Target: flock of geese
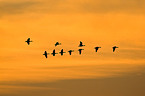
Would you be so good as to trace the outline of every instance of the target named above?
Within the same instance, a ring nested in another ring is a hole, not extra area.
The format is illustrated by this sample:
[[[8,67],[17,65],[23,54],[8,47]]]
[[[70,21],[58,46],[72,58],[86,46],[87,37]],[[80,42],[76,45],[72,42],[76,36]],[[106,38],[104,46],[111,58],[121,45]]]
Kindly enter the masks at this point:
[[[55,56],[57,54],[59,54],[55,52],[55,48],[51,54],[51,55]],[[31,41],[32,42],[30,39],[31,38],[28,38],[27,41],[24,42],[28,42],[27,43],[29,46]],[[78,49],[80,56],[82,54],[82,50],[83,50],[85,49],[80,49],[82,48]],[[63,49],[59,52],[61,55],[62,57],[64,53],[67,53],[63,51]],[[48,54],[46,50],[43,55],[47,58],[47,55],[49,55],[49,52]],[[84,44],[80,41],[80,43],[78,47],[82,47],[86,45],[82,45]],[[113,52],[115,52],[116,48],[120,48],[116,46],[111,47],[113,48]],[[61,43],[57,42],[55,43],[55,47],[59,45],[61,45]],[[99,48],[102,48],[100,47],[95,47],[94,50],[95,48],[95,52],[97,52]],[[69,51],[69,55],[73,54],[71,53],[75,51],[73,50],[69,50],[68,53]]]

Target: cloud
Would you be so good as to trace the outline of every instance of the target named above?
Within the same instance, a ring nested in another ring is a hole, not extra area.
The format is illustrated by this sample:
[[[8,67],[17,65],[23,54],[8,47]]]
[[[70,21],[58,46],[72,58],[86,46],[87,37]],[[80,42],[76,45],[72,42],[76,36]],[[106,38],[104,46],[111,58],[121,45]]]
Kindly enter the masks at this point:
[[[27,12],[45,13],[51,14],[58,13],[56,14],[64,13],[62,14],[73,13],[107,13],[111,12],[120,13],[120,12],[125,13],[144,13],[145,7],[145,1],[143,0],[114,0],[79,0],[59,0],[43,0],[39,1],[39,0],[26,1],[22,0],[23,2],[4,2],[0,2],[0,16],[2,15],[11,14],[15,14]]]
[[[96,95],[103,96],[125,96],[135,96],[139,95],[141,96],[145,95],[145,91],[144,90],[145,86],[144,82],[145,78],[145,74],[143,73],[140,74],[140,75],[136,73],[131,73],[133,74],[126,74],[126,76],[122,77],[105,78],[99,79],[84,79],[66,80],[62,80],[55,82],[31,82],[27,81],[23,82],[15,81],[17,82],[7,82],[8,86],[4,85],[4,83],[2,87],[0,87],[3,92],[0,93],[0,95],[5,96],[10,96],[11,93],[11,96],[43,96],[41,95],[46,96],[50,95],[53,96],[98,96]],[[7,93],[2,93],[7,90],[8,90]]]
[[[144,0],[114,0],[116,1],[112,0],[89,0],[89,1],[87,0],[87,2],[83,2],[81,5],[82,10],[84,10],[86,12],[93,12],[97,13],[112,12],[119,12],[117,13],[122,12],[129,12],[127,13],[133,12],[131,13],[140,12],[144,12],[145,6],[144,8],[145,2]]]
[[[30,10],[32,6],[38,3],[36,2],[30,2],[26,1],[28,2],[0,2],[0,16],[7,15],[18,14],[23,13],[27,11],[29,11],[29,8]]]
[[[58,0],[50,3],[51,0],[49,0],[49,1],[45,3],[42,9],[43,9],[42,11],[46,12],[50,13],[48,12],[55,13],[103,13],[114,12],[121,13],[119,12],[128,13],[144,13],[145,7],[144,8],[145,4],[145,1],[143,0],[114,0],[116,1],[112,0],[72,0],[74,1],[68,0]]]

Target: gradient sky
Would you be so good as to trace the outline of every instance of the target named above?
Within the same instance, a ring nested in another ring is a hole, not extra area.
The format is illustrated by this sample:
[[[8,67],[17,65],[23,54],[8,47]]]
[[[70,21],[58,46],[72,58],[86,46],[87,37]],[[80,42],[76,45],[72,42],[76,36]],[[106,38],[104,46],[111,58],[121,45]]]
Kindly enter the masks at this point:
[[[0,71],[0,96],[144,96],[145,94],[144,90],[145,86],[144,82],[145,80],[145,30],[145,0],[0,0]],[[47,59],[42,55],[45,50],[50,54],[54,48],[58,53],[62,48],[66,51],[72,49],[76,51],[70,57],[68,53],[63,56],[57,55],[54,57],[49,55]],[[81,40],[85,45],[82,56],[78,55],[78,45]],[[25,42],[29,36],[34,42],[28,46]],[[114,54],[112,51],[112,46],[116,45],[119,47]],[[94,48],[96,46],[101,46],[102,48],[96,54]],[[55,47],[54,45],[56,41],[62,42],[62,46]]]

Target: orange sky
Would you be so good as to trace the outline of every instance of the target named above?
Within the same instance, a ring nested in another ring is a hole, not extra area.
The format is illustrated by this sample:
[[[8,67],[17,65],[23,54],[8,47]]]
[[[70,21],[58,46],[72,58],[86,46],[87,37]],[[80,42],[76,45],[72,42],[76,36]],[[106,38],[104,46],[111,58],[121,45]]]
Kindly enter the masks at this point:
[[[79,94],[61,94],[61,90],[65,90],[66,83],[62,83],[66,80],[71,80],[70,84],[82,82],[83,80],[88,80],[87,83],[91,85],[91,79],[100,79],[104,78],[106,86],[102,86],[102,88],[107,86],[107,78],[121,78],[125,78],[129,74],[135,74],[135,76],[139,76],[144,77],[145,57],[145,41],[144,36],[145,26],[145,1],[141,0],[95,0],[27,0],[0,0],[0,41],[0,88],[0,96],[33,96],[36,90],[41,90],[34,96],[40,96],[40,94],[44,96],[50,95],[49,91],[52,96],[80,96],[85,94],[81,94],[82,90],[78,91]],[[58,52],[63,48],[65,52],[73,48],[76,51],[70,57],[68,53],[63,56],[57,55],[54,57],[50,55],[47,60],[42,54],[46,50],[50,54],[54,48]],[[85,45],[84,49],[82,56],[78,55],[78,45],[80,41],[83,41]],[[96,96],[95,89],[93,92],[94,87],[90,88],[88,86],[87,93],[94,93],[90,96]],[[29,46],[24,42],[29,36],[34,42]],[[114,93],[109,93],[113,95],[104,94],[103,90],[98,96],[115,96]],[[101,46],[102,48],[96,54],[94,49],[92,49],[96,46]],[[63,44],[55,48],[54,45],[57,40]],[[112,52],[112,46],[119,46],[115,53]],[[123,90],[124,96],[135,96],[137,95],[127,94]],[[117,82],[124,84],[123,79],[117,79]],[[69,87],[70,92],[76,92],[74,87],[72,88]],[[44,82],[51,85],[58,85],[56,86],[44,86]],[[59,94],[52,94],[58,91],[57,87],[59,87]],[[139,92],[137,90],[132,88],[135,93]],[[135,81],[137,77],[132,77],[134,81]],[[116,87],[113,87],[112,90],[116,90]],[[82,81],[74,81],[78,79]],[[129,82],[130,81],[126,81],[125,84]],[[141,85],[144,82],[140,82]],[[34,85],[29,83],[34,83]],[[141,92],[143,95],[145,93]],[[116,81],[116,79],[111,80],[112,80]],[[50,90],[54,90],[50,92]],[[62,82],[60,81],[65,80]]]

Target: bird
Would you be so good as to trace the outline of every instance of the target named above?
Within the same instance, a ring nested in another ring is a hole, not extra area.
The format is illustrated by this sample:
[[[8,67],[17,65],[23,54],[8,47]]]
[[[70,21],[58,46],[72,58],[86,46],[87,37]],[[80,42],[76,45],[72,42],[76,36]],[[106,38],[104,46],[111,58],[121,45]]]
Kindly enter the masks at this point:
[[[95,51],[97,52],[99,48],[102,48],[100,47],[95,47]]]
[[[113,52],[115,52],[115,49],[120,47],[113,46],[115,47],[111,47],[113,48]]]
[[[58,52],[62,55],[61,56],[65,53],[67,53],[63,51],[63,50],[62,48],[61,52]]]
[[[82,47],[86,45],[82,45],[84,44],[80,41],[79,47]]]
[[[57,42],[55,43],[55,47],[59,45],[61,45],[61,43]]]
[[[56,56],[54,55],[59,53],[55,53],[55,48],[51,54],[54,56]]]
[[[29,38],[28,37],[27,41],[24,42],[28,42],[27,43],[29,46],[30,42],[33,42],[29,40],[31,39]]]
[[[74,51],[74,50],[70,50],[68,51],[71,56],[72,51],[73,53]]]
[[[49,53],[48,54],[46,50],[43,55],[47,58],[47,56]]]
[[[83,50],[85,49],[80,49],[78,50],[80,55],[81,55],[82,51]]]

